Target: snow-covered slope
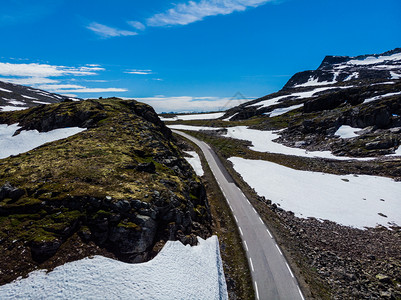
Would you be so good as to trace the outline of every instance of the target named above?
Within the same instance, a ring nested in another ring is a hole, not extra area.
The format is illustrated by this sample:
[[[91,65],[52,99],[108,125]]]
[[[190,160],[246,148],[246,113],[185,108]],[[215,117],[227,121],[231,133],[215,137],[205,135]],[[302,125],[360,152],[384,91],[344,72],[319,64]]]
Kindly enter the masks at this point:
[[[366,80],[367,79],[383,79],[392,80],[401,78],[401,48],[398,48],[381,54],[363,55],[354,57],[342,56],[327,56],[317,70],[301,72],[294,75],[283,88],[307,87],[311,86],[336,84],[336,83],[358,79]]]
[[[42,145],[46,143],[51,142],[69,137],[87,129],[84,128],[75,127],[61,128],[55,129],[51,131],[47,132],[39,132],[36,130],[21,131],[19,134],[14,136],[14,134],[17,130],[21,128],[18,124],[8,125],[4,124],[0,124],[0,159],[26,152]]]
[[[27,279],[20,279],[0,287],[0,299],[152,299],[156,300],[189,299],[208,299],[223,300],[228,299],[227,289],[225,280],[217,237],[213,236],[206,240],[198,238],[199,246],[185,246],[178,241],[168,241],[160,253],[151,261],[140,264],[129,264],[103,257],[97,256],[65,264],[48,273],[41,271],[32,272]]]
[[[43,104],[55,103],[71,98],[64,96],[29,87],[24,86],[11,83],[5,82],[0,81],[0,111],[7,111],[20,110],[31,107]]]
[[[336,175],[318,172],[302,171],[289,168],[268,161],[243,159],[238,157],[232,157],[228,159],[233,163],[235,169],[243,178],[259,195],[271,200],[285,210],[293,211],[296,216],[304,218],[311,217],[333,221],[343,225],[357,227],[355,228],[373,227],[377,225],[388,226],[401,225],[401,197],[401,182],[397,182],[389,178],[375,176],[357,175]]]

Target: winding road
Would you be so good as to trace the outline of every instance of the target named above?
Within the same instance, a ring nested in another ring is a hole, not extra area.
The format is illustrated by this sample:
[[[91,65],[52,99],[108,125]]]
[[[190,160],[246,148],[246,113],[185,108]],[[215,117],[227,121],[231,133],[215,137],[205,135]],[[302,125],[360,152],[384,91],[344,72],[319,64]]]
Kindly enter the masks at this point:
[[[232,211],[240,232],[244,248],[249,262],[255,293],[256,299],[270,300],[279,299],[288,300],[305,299],[294,276],[292,271],[275,240],[257,212],[243,193],[235,184],[233,180],[213,150],[205,143],[181,131],[173,130],[173,132],[186,138],[196,144],[204,154],[207,161]]]

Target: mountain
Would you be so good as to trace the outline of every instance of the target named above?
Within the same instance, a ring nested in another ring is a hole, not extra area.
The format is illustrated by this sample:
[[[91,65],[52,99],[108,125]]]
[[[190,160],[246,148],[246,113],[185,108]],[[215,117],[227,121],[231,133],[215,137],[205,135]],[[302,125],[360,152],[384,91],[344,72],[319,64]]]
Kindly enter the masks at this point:
[[[38,89],[1,81],[0,82],[0,111],[7,111],[20,110],[32,107],[43,104],[56,103],[66,100],[70,99],[75,100],[80,100],[52,93],[47,92],[43,90]]]
[[[326,56],[317,70],[300,72],[294,75],[287,83],[284,87],[284,89],[300,87],[335,84],[355,80],[392,80],[401,78],[401,48],[396,48],[396,49],[380,54],[364,55],[354,57],[342,56]]]
[[[115,257],[128,262],[143,262],[155,256],[167,240],[179,240],[186,244],[197,244],[196,236],[210,237],[210,213],[204,187],[176,145],[172,134],[150,106],[134,101],[111,98],[102,100],[72,101],[39,106],[20,111],[0,112],[0,123],[5,128],[1,133],[10,132],[5,141],[11,141],[10,145],[24,146],[29,138],[42,139],[49,135],[56,136],[56,140],[20,154],[14,154],[0,160],[0,275],[0,284],[4,284],[39,267],[53,268],[66,262],[97,254]],[[77,128],[72,136],[60,139],[59,131]],[[24,143],[12,142],[20,136],[24,137]]]
[[[354,57],[332,56],[326,57],[317,70],[301,72],[294,75],[280,91],[243,104],[229,110],[222,118],[231,121],[246,120],[252,118],[260,118],[254,128],[263,129],[282,129],[281,136],[278,141],[289,146],[303,148],[307,150],[329,150],[336,155],[353,157],[393,154],[401,143],[401,47],[397,49],[376,55],[366,55]],[[341,136],[342,130],[348,130],[352,136]]]

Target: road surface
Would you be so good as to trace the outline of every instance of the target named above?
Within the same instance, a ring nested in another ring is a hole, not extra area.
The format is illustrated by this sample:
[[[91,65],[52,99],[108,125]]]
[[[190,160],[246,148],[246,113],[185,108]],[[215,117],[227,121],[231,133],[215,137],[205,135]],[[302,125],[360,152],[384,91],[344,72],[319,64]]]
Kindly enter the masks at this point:
[[[174,130],[172,131],[194,142],[202,151],[232,211],[240,232],[244,248],[246,252],[251,271],[254,287],[256,299],[265,300],[273,300],[277,299],[290,300],[304,299],[304,298],[296,280],[286,260],[267,227],[249,201],[238,187],[234,184],[233,180],[213,150],[205,143],[189,135],[179,131]]]

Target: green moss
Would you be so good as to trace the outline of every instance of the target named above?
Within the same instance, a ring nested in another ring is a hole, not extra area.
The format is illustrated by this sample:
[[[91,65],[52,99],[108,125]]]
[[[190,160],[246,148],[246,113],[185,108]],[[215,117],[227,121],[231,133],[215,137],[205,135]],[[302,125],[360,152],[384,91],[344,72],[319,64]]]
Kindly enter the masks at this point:
[[[132,222],[131,222],[124,220],[125,221],[121,221],[117,226],[117,227],[121,227],[129,229],[135,229],[136,231],[140,231],[141,229],[142,228],[138,225]]]

